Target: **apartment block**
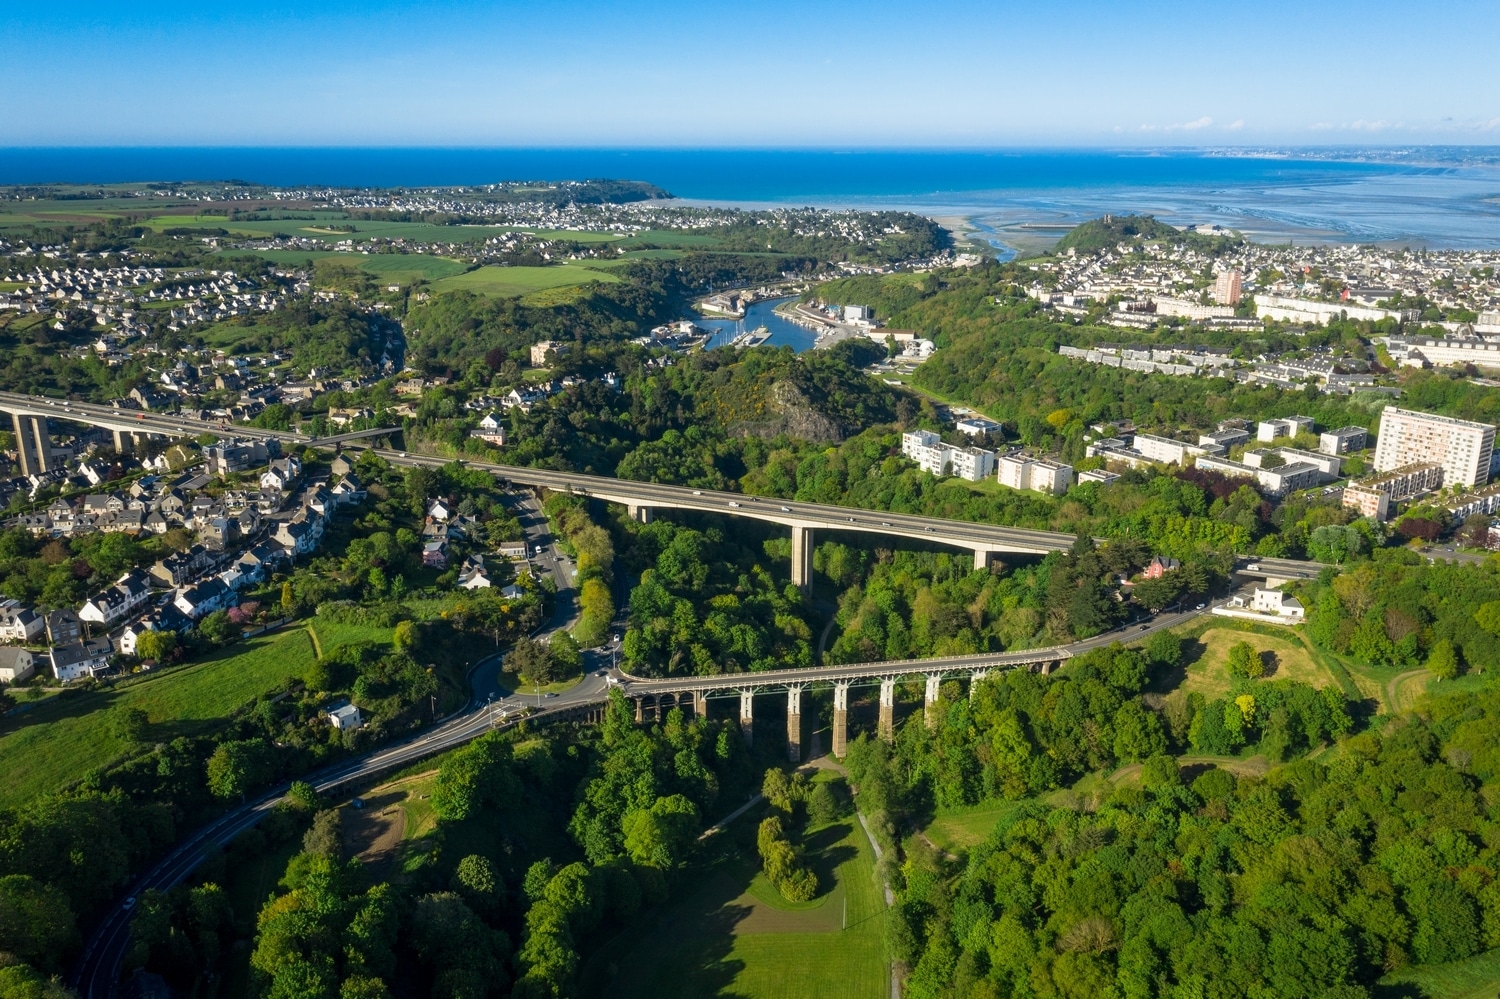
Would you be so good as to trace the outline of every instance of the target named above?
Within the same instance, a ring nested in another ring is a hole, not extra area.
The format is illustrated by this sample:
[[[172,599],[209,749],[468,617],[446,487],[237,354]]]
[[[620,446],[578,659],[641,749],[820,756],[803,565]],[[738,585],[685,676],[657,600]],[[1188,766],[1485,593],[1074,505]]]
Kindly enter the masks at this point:
[[[1073,470],[1071,466],[1021,454],[1003,455],[998,460],[998,480],[1001,484],[1015,489],[1036,491],[1056,495],[1066,492],[1073,482]]]
[[[1315,431],[1315,423],[1311,418],[1303,416],[1292,416],[1284,418],[1262,421],[1257,426],[1257,440],[1261,442],[1270,442],[1283,437],[1294,437],[1299,433]]]
[[[1325,454],[1340,455],[1360,450],[1367,446],[1368,434],[1364,428],[1350,426],[1320,433],[1319,450]]]
[[[1246,429],[1229,428],[1214,431],[1210,433],[1200,434],[1198,441],[1199,446],[1212,446],[1216,445],[1226,450],[1248,442],[1251,438],[1249,433]]]
[[[995,472],[995,455],[992,451],[975,447],[957,447],[943,443],[936,433],[920,430],[902,434],[902,454],[916,462],[924,470],[938,476],[951,475],[970,481],[981,481]]]
[[[1317,467],[1324,478],[1330,480],[1339,478],[1341,474],[1342,458],[1321,453],[1288,447],[1248,450],[1242,459],[1245,464],[1255,468],[1265,468],[1267,457],[1274,456],[1284,463],[1304,463]]]
[[[1196,444],[1148,434],[1135,434],[1133,441],[1133,449],[1151,461],[1166,464],[1187,465],[1187,457],[1223,453],[1225,449],[1217,444]]]
[[[1441,488],[1445,480],[1445,466],[1435,461],[1411,463],[1350,485],[1343,492],[1343,505],[1359,512],[1361,516],[1369,516],[1383,521],[1389,517],[1392,504]]]
[[[1385,473],[1423,462],[1435,462],[1442,466],[1442,484],[1473,487],[1489,481],[1496,426],[1402,409],[1389,405],[1383,412],[1376,446],[1374,468]]]
[[[1120,478],[1119,474],[1103,469],[1096,469],[1077,473],[1077,480],[1080,484],[1087,482],[1095,482],[1106,485]]]
[[[1214,288],[1214,299],[1217,304],[1231,306],[1236,304],[1241,300],[1243,275],[1236,269],[1230,269],[1219,273],[1216,277]]]
[[[1323,479],[1323,474],[1318,466],[1304,462],[1291,462],[1272,468],[1261,468],[1217,456],[1204,455],[1198,458],[1196,465],[1199,469],[1216,471],[1228,476],[1253,479],[1268,495],[1279,496],[1318,485]]]

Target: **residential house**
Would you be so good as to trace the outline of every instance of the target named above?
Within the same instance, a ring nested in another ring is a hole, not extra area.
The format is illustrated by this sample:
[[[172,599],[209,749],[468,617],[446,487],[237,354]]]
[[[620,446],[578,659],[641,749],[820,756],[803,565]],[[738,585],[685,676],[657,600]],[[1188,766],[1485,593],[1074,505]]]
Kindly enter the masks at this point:
[[[422,564],[427,567],[446,568],[447,562],[447,549],[446,542],[439,540],[424,542],[422,556]]]
[[[79,641],[52,648],[49,655],[51,668],[55,678],[66,682],[85,676],[97,676],[110,668],[111,643],[105,638],[96,638],[85,642]]]
[[[45,621],[33,609],[23,606],[18,600],[7,599],[0,603],[0,641],[30,642],[37,638],[45,629]]]
[[[514,559],[526,559],[528,555],[528,547],[525,540],[502,542],[498,547],[498,553],[503,557]]]
[[[352,473],[346,473],[331,489],[335,501],[340,505],[352,505],[362,503],[366,497],[367,493],[358,477]]]
[[[139,570],[132,570],[121,576],[113,586],[90,598],[80,610],[78,616],[81,621],[110,625],[144,605],[149,599],[149,578]]]
[[[68,609],[60,609],[50,612],[45,619],[45,628],[49,644],[56,646],[65,645],[81,641],[83,632],[82,622],[76,613]]]
[[[453,508],[440,498],[434,500],[429,506],[427,513],[428,518],[435,521],[447,521],[453,516]]]
[[[1167,573],[1180,569],[1180,561],[1171,557],[1159,555],[1154,555],[1142,574],[1147,579],[1159,579]]]
[[[195,621],[212,612],[223,609],[231,604],[233,597],[232,591],[218,578],[212,578],[190,587],[179,589],[173,601],[174,606],[185,615]]]
[[[362,727],[364,723],[359,708],[350,702],[326,711],[326,715],[333,728],[341,730],[353,730]]]
[[[149,571],[151,578],[163,587],[176,587],[208,571],[214,565],[214,554],[202,545],[195,545],[186,551],[172,554],[158,561]]]
[[[271,461],[268,468],[260,477],[260,485],[263,490],[268,489],[283,491],[289,490],[301,475],[301,462],[296,458],[290,456]]]
[[[122,631],[118,640],[119,651],[123,654],[133,656],[137,654],[137,643],[141,635],[148,631],[173,631],[184,633],[192,628],[193,622],[173,604],[167,604],[156,611],[126,626]]]
[[[482,555],[474,554],[465,559],[461,566],[458,578],[458,583],[461,588],[472,590],[482,588],[490,588],[493,584],[489,577]]]
[[[23,682],[34,674],[34,658],[32,653],[26,649],[15,647],[0,647],[0,682],[7,685]]]
[[[1256,588],[1251,603],[1251,609],[1261,613],[1274,614],[1284,618],[1300,619],[1305,617],[1305,610],[1301,602],[1279,590]]]

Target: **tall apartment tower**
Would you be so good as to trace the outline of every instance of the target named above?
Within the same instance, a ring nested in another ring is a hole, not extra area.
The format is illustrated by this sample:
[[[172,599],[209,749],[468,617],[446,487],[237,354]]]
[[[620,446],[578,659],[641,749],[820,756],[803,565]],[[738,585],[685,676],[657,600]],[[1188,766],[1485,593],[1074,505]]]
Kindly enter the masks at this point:
[[[1376,471],[1385,472],[1420,462],[1437,462],[1443,466],[1443,486],[1459,484],[1472,487],[1489,481],[1496,426],[1387,406],[1382,415],[1374,462]]]
[[[1242,296],[1242,273],[1236,269],[1230,269],[1219,273],[1216,278],[1214,288],[1214,298],[1217,305],[1233,305],[1238,304]]]

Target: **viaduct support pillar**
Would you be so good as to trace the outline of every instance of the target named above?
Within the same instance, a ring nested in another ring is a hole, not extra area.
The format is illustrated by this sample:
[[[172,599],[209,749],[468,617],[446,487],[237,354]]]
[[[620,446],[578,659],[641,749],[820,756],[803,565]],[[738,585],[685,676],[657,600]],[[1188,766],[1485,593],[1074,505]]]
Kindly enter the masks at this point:
[[[925,679],[925,689],[924,708],[925,722],[928,728],[935,728],[938,721],[938,705],[940,686],[943,677],[941,673],[929,674]]]
[[[46,418],[13,413],[13,426],[16,437],[18,457],[23,475],[39,474],[49,470],[53,465]]]
[[[894,740],[894,693],[895,677],[882,677],[880,683],[878,731],[879,737],[889,742]]]
[[[787,705],[787,726],[788,756],[791,763],[800,763],[802,759],[801,746],[802,715],[800,707],[802,686],[792,686],[787,689],[788,698]]]
[[[813,574],[813,532],[811,528],[792,527],[792,583],[805,593],[811,589]]]
[[[628,514],[631,519],[643,524],[648,524],[652,522],[654,518],[654,508],[647,506],[636,504],[628,504],[627,507]]]
[[[129,453],[133,450],[133,436],[128,432],[113,430],[114,445],[116,453],[121,455]]]
[[[835,757],[841,759],[846,755],[847,741],[847,704],[850,681],[835,681],[833,688],[833,711],[832,752]]]
[[[974,567],[976,571],[988,571],[990,567],[990,562],[995,553],[987,550],[977,549],[974,552]]]
[[[740,702],[739,721],[742,734],[747,747],[753,746],[753,689],[744,689],[739,691]]]
[[[1041,675],[1045,676],[1050,675],[1053,665],[1051,661],[1044,661],[1041,665],[1041,670],[1040,668]]]
[[[989,675],[989,671],[985,669],[981,669],[973,672],[970,677],[969,697],[971,701],[973,700],[978,686]]]
[[[644,720],[643,707],[643,698],[638,697],[634,699],[634,719],[637,724],[641,724]]]
[[[702,720],[706,720],[708,712],[708,704],[707,693],[704,691],[693,691],[693,709],[695,719]]]

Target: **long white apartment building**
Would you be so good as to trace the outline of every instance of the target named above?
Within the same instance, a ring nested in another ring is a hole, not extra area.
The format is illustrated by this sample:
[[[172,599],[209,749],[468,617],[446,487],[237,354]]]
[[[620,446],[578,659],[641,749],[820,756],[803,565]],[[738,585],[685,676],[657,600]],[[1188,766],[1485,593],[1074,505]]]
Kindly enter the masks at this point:
[[[1260,468],[1266,467],[1266,458],[1273,455],[1286,464],[1297,463],[1307,464],[1316,467],[1326,480],[1338,479],[1341,475],[1343,459],[1336,456],[1288,447],[1247,450],[1242,457],[1243,463],[1251,467]]]
[[[1206,455],[1197,458],[1196,468],[1217,472],[1232,477],[1254,479],[1267,494],[1279,496],[1315,486],[1324,479],[1324,474],[1318,466],[1307,462],[1291,462],[1272,468],[1263,468],[1217,456]]]
[[[1444,486],[1463,485],[1471,488],[1489,481],[1496,429],[1493,425],[1407,410],[1389,405],[1383,412],[1375,452],[1374,467],[1377,472],[1386,472],[1417,463],[1436,462],[1442,466]]]
[[[1073,482],[1074,469],[1069,465],[1018,453],[1000,456],[997,461],[998,469],[997,478],[1001,485],[1020,490],[1029,490],[1058,495],[1066,492]]]
[[[920,430],[904,433],[902,439],[902,454],[915,462],[924,470],[938,476],[952,475],[970,481],[983,481],[995,472],[995,452],[976,447],[958,447],[942,442],[939,435],[930,431]]]

